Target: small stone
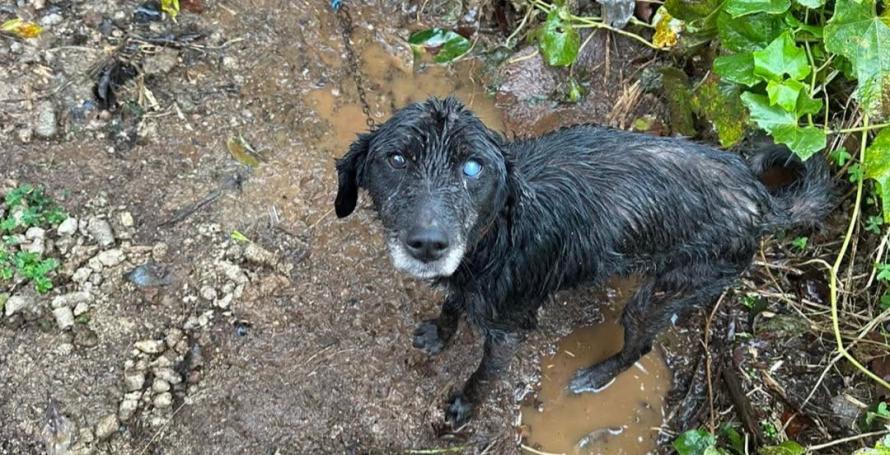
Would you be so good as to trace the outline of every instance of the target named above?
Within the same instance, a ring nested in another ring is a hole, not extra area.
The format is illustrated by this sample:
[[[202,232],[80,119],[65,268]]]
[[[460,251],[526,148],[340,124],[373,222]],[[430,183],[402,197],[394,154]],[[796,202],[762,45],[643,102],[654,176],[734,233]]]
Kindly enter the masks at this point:
[[[43,256],[46,250],[46,246],[43,238],[38,238],[29,243],[30,244],[23,245],[23,249],[38,256]]]
[[[209,286],[205,286],[200,289],[200,294],[203,299],[208,301],[212,301],[216,300],[217,296],[217,291],[213,287]]]
[[[249,243],[244,249],[244,257],[249,261],[261,265],[269,266],[274,268],[278,262],[278,257],[274,254],[254,243]]]
[[[79,302],[74,308],[73,313],[75,317],[77,317],[88,312],[90,308],[89,304],[85,302]]]
[[[161,261],[166,255],[168,250],[168,245],[164,243],[159,243],[154,245],[152,249],[152,258],[157,261]]]
[[[134,226],[134,219],[131,213],[129,212],[122,212],[119,216],[121,225],[124,227],[130,227]]]
[[[222,272],[228,279],[233,281],[239,284],[247,283],[248,279],[240,267],[227,261],[218,261],[216,265],[218,270]]]
[[[111,414],[100,419],[96,425],[95,433],[97,438],[100,440],[105,440],[111,437],[118,429],[119,425],[118,416],[114,414]]]
[[[188,352],[189,346],[186,340],[182,339],[179,343],[176,344],[174,349],[178,354],[183,355],[187,352]]]
[[[173,402],[172,394],[168,392],[158,394],[153,401],[155,408],[164,409],[168,408],[172,406]]]
[[[57,231],[58,235],[63,236],[68,236],[72,235],[77,232],[78,224],[78,220],[72,217],[68,217],[57,227]]]
[[[35,133],[40,137],[47,139],[51,138],[57,134],[58,129],[55,108],[52,102],[48,101],[42,101],[37,105],[36,110],[37,114],[36,119],[36,125],[34,128]]]
[[[234,294],[226,294],[220,299],[215,302],[216,306],[222,309],[228,309],[230,306],[234,298]]]
[[[74,350],[74,345],[71,343],[60,343],[56,349],[56,353],[61,356],[67,356],[71,354]]]
[[[33,306],[34,302],[33,298],[29,296],[23,295],[15,295],[8,298],[5,307],[5,315],[8,317],[20,311],[29,307]]]
[[[97,346],[99,342],[98,337],[94,331],[82,324],[74,326],[74,344],[81,347],[90,348]]]
[[[44,239],[46,231],[44,229],[37,227],[31,227],[26,231],[25,236],[27,240]]]
[[[141,390],[144,385],[145,381],[145,376],[142,372],[136,371],[125,373],[124,377],[124,381],[126,389],[129,392]]]
[[[81,267],[75,271],[75,272],[72,276],[72,280],[76,283],[82,284],[88,280],[90,276],[94,271],[88,267]]]
[[[153,392],[158,393],[168,392],[171,388],[170,384],[166,381],[161,379],[155,379],[152,385]]]
[[[98,259],[104,266],[111,267],[115,266],[123,262],[124,258],[124,252],[120,249],[110,249],[112,250],[101,251],[97,256]]]
[[[170,48],[162,48],[159,52],[145,56],[142,66],[143,73],[147,76],[161,75],[170,72],[178,63],[178,51]]]
[[[103,276],[99,273],[93,273],[90,277],[90,283],[96,286],[100,285],[101,284],[103,280]]]
[[[171,368],[158,368],[154,370],[155,378],[163,380],[173,385],[180,384],[182,381],[182,377]]]
[[[87,230],[91,237],[97,241],[102,246],[109,246],[114,243],[115,239],[111,226],[106,219],[95,217],[90,219],[87,226]]]
[[[137,395],[134,399],[131,394],[127,394],[123,400],[120,405],[118,414],[120,421],[126,422],[132,417],[138,407],[139,392],[133,392]]]
[[[77,292],[73,292],[58,296],[53,299],[51,304],[52,308],[69,307],[73,307],[81,303],[89,303],[91,296],[88,292],[79,291]]]
[[[60,23],[64,20],[60,14],[56,13],[52,13],[40,19],[40,25],[47,28],[51,27]]]
[[[165,344],[163,340],[144,340],[136,342],[134,346],[140,351],[149,354],[157,354],[163,352],[165,348]]]
[[[87,266],[95,272],[101,272],[104,267],[102,263],[98,258],[98,256],[90,258],[87,262]]]
[[[17,130],[16,133],[20,142],[27,144],[31,142],[33,138],[33,129],[29,127],[24,127]]]
[[[66,307],[55,308],[53,311],[53,314],[60,330],[64,330],[68,329],[74,325],[74,316],[71,308],[66,306]]]
[[[170,328],[167,332],[165,339],[166,343],[168,347],[175,347],[182,339],[184,335],[182,330],[175,328]]]

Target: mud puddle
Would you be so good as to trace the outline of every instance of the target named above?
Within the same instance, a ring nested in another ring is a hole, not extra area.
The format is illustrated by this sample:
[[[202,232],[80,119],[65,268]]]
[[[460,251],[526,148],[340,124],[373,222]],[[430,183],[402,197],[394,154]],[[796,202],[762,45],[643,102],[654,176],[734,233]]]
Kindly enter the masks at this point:
[[[635,455],[652,453],[655,448],[658,429],[664,418],[663,406],[665,393],[670,389],[671,376],[659,352],[654,351],[619,376],[611,386],[597,394],[571,395],[566,387],[577,369],[591,365],[617,352],[622,344],[623,330],[614,321],[577,329],[559,342],[557,352],[541,361],[542,376],[541,387],[536,399],[522,407],[522,423],[527,432],[525,445],[553,454],[579,455],[584,454]]]

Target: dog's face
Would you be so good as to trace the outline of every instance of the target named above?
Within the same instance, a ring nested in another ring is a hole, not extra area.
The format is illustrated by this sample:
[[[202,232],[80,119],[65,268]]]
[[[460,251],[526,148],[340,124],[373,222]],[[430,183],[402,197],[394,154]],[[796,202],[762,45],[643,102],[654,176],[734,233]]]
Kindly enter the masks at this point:
[[[395,267],[416,277],[425,279],[449,276],[458,268],[465,254],[506,203],[507,195],[507,167],[501,148],[501,139],[454,98],[443,100],[433,99],[405,107],[374,132],[360,135],[345,156],[337,162],[339,185],[335,206],[338,217],[348,216],[356,206],[358,188],[366,188],[387,232],[387,247]]]

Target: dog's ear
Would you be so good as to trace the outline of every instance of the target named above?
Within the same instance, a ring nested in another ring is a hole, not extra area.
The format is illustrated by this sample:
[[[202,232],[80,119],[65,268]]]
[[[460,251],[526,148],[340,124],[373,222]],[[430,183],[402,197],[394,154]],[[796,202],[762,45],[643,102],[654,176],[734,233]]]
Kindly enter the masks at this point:
[[[338,217],[342,218],[351,214],[356,207],[360,183],[369,149],[371,134],[360,134],[350,147],[346,155],[342,158],[337,160],[336,167],[338,175],[338,190],[335,202],[335,211]]]

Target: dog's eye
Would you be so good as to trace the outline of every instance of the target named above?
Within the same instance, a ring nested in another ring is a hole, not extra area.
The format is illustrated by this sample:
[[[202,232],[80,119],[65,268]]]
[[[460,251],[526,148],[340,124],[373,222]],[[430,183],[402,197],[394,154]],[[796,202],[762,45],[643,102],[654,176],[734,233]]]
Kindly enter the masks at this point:
[[[407,163],[405,156],[399,153],[393,153],[388,156],[388,162],[393,168],[400,169],[405,167]]]
[[[466,176],[471,177],[477,177],[481,173],[482,169],[482,165],[479,161],[472,159],[465,161],[463,168],[463,172]]]

